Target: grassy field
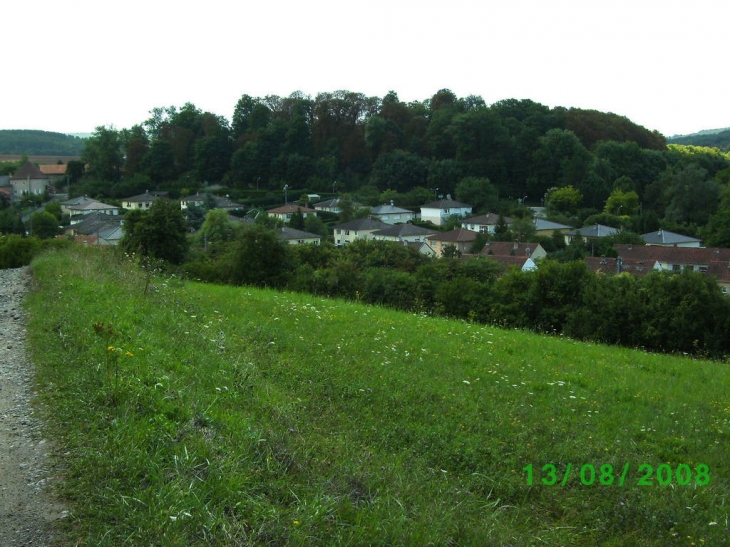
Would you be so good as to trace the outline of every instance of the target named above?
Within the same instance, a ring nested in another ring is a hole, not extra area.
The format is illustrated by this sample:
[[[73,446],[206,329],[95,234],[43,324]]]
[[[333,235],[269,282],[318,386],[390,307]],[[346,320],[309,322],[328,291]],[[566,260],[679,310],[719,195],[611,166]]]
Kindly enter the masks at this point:
[[[456,545],[645,546],[730,544],[729,513],[730,368],[725,364],[595,345],[296,294],[199,284],[173,279],[152,278],[106,251],[81,249],[43,254],[32,264],[37,287],[29,299],[31,348],[39,373],[40,408],[47,414],[66,477],[62,492],[73,508],[66,525],[73,544],[98,546],[183,545]]]

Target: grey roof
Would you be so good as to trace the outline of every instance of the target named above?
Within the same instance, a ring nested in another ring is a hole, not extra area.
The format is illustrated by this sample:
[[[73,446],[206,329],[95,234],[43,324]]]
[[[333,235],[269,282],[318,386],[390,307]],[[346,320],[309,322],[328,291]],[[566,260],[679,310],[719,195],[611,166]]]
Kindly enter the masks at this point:
[[[496,225],[499,219],[499,215],[494,213],[487,213],[487,214],[466,218],[461,221],[462,224],[469,224],[492,225]],[[510,217],[503,217],[506,223],[510,223],[514,220]]]
[[[670,245],[685,243],[701,243],[700,239],[687,236],[660,229],[660,230],[640,235],[647,244]]]
[[[299,239],[320,239],[323,237],[321,235],[303,231],[289,227],[285,226],[284,227],[278,228],[276,232],[279,238],[286,240]]]
[[[373,236],[396,237],[418,236],[423,235],[430,235],[438,233],[438,231],[409,224],[390,225],[389,227],[377,230],[372,233]]]
[[[85,216],[82,221],[69,227],[74,232],[85,235],[100,235],[104,232],[113,231],[119,229],[123,224],[121,215],[111,215],[100,213],[93,213]]]
[[[146,192],[142,194],[131,197],[125,198],[121,201],[130,202],[149,202],[154,201],[160,198],[159,194]]]
[[[378,230],[390,227],[390,225],[379,220],[367,218],[360,219],[356,219],[342,224],[336,225],[332,228],[337,229],[362,230]]]
[[[547,230],[557,230],[570,229],[573,227],[566,225],[550,221],[540,218],[535,218],[534,225],[535,223],[536,230],[540,231]]]
[[[597,238],[606,237],[617,234],[619,230],[615,228],[599,224],[596,224],[591,226],[585,227],[567,232],[568,235],[578,235],[589,238]]]
[[[375,215],[379,215],[399,213],[413,213],[412,211],[395,206],[391,203],[390,205],[386,204],[379,206],[371,208],[371,214]]]
[[[450,199],[443,199],[431,203],[422,205],[421,209],[425,208],[440,209],[465,208],[471,208],[472,206],[467,204]]]
[[[80,205],[81,204],[95,201],[95,200],[85,195],[84,196],[80,196],[73,198],[60,202],[61,205],[66,206]]]

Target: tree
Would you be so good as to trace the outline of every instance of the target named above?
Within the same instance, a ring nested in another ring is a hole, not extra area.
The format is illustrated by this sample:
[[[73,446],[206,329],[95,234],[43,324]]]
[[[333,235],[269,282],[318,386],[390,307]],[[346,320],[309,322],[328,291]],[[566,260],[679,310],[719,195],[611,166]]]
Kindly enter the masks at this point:
[[[122,248],[128,252],[169,262],[173,264],[180,264],[184,261],[188,248],[188,241],[186,236],[188,229],[184,216],[176,201],[165,199],[160,199],[153,202],[148,211],[134,210],[129,211],[125,216],[124,230],[125,234],[121,242]]]
[[[58,219],[48,211],[32,213],[30,223],[32,229],[31,234],[41,239],[49,239],[54,237],[59,234]]]
[[[286,243],[281,240],[272,230],[262,225],[255,224],[244,229],[234,244],[234,249],[231,264],[230,281],[236,285],[253,285],[263,287],[284,288],[294,269],[293,256]]]
[[[91,137],[86,138],[82,159],[88,167],[87,175],[100,181],[109,182],[117,182],[121,179],[123,163],[122,143],[119,132],[112,127],[99,126]]]
[[[472,205],[475,211],[488,212],[497,206],[499,199],[499,194],[497,188],[486,178],[468,177],[463,179],[456,185],[455,196],[457,200]]]
[[[662,179],[665,186],[665,197],[667,204],[665,215],[667,221],[681,223],[692,223],[700,225],[706,225],[710,217],[717,209],[720,193],[720,186],[713,180],[709,179],[707,170],[700,167],[696,164],[691,164],[676,172],[669,173]]]
[[[553,188],[549,190],[546,195],[547,199],[547,206],[551,212],[564,213],[568,214],[573,213],[578,209],[583,198],[582,194],[571,185],[561,188]]]
[[[611,194],[606,202],[604,210],[607,213],[623,216],[630,216],[637,213],[639,206],[639,195],[634,191],[625,192],[620,189],[616,189]]]

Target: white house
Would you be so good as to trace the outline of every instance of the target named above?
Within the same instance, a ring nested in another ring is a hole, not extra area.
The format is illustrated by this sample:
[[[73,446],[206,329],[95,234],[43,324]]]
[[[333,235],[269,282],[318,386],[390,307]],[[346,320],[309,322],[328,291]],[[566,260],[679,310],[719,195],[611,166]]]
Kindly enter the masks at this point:
[[[447,195],[447,198],[421,206],[421,220],[425,221],[429,221],[438,226],[444,225],[446,221],[450,216],[465,217],[472,213],[472,206],[467,204],[452,200],[450,195]]]
[[[389,227],[389,225],[377,219],[366,218],[364,219],[357,219],[344,223],[333,226],[334,244],[338,246],[347,244],[359,239],[372,239],[371,234],[376,231],[384,229]]]
[[[389,205],[386,204],[372,208],[370,212],[371,217],[391,225],[407,222],[414,219],[415,213],[409,210],[394,206],[393,201],[391,201]]]

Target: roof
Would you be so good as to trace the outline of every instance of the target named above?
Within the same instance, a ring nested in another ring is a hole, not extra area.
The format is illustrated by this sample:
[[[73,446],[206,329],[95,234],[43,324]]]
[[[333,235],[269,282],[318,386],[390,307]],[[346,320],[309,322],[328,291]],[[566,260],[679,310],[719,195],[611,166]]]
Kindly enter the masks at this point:
[[[651,245],[614,244],[613,247],[624,260],[640,260],[647,261],[651,260],[659,262],[677,264],[709,265],[714,262],[730,263],[730,249],[726,248],[691,247],[682,247]]]
[[[120,228],[123,224],[122,217],[118,215],[111,215],[100,213],[93,213],[85,216],[81,222],[71,225],[69,228],[76,233],[86,235],[99,235],[104,238],[103,233],[108,233]]]
[[[595,273],[601,273],[611,275],[627,272],[636,275],[645,275],[654,270],[658,269],[656,261],[649,260],[627,259],[621,257],[617,258],[607,257],[586,257],[584,260],[589,270]]]
[[[303,231],[285,226],[277,229],[276,231],[277,235],[280,239],[288,240],[299,239],[320,239],[323,237],[321,235]]]
[[[568,235],[578,235],[589,238],[597,238],[606,237],[617,234],[619,230],[615,228],[599,224],[594,225],[577,229],[567,232]]]
[[[386,204],[378,206],[371,208],[371,215],[379,215],[401,213],[409,213],[413,214],[412,211],[395,206],[394,206],[392,201],[390,205]]]
[[[465,208],[471,208],[472,206],[467,204],[450,199],[442,199],[437,201],[423,205],[422,204],[421,209],[427,208],[434,209],[442,209]]]
[[[331,208],[339,206],[340,200],[341,202],[340,198],[335,198],[317,203],[312,206],[316,209],[319,208]]]
[[[487,260],[492,260],[507,268],[514,266],[524,271],[532,270],[536,268],[537,266],[533,260],[528,256],[507,256],[489,255]]]
[[[530,256],[535,250],[540,243],[528,242],[491,241],[486,243],[480,254],[490,256]]]
[[[104,210],[117,210],[118,207],[110,205],[97,201],[93,200],[89,200],[73,205],[68,206],[68,210],[79,211]]]
[[[647,233],[641,235],[642,239],[648,244],[653,245],[673,245],[689,243],[701,243],[700,239],[687,236],[660,229],[660,230]]]
[[[267,210],[266,212],[270,214],[292,214],[296,212],[307,213],[316,213],[315,209],[308,208],[308,207],[296,204],[286,204],[286,205],[279,207]]]
[[[47,177],[43,174],[39,168],[29,161],[27,161],[23,166],[19,168],[11,178],[11,180],[39,179],[46,179]]]
[[[537,231],[552,230],[559,230],[572,229],[571,226],[555,222],[550,221],[540,218],[535,218],[534,224]]]
[[[386,228],[380,229],[373,232],[372,236],[395,237],[404,237],[413,236],[430,235],[438,233],[436,230],[429,229],[411,224],[399,224],[395,225],[390,225]]]
[[[44,164],[38,166],[41,172],[46,175],[65,175],[66,173],[67,165],[63,164]]]
[[[332,228],[336,229],[357,230],[378,230],[390,227],[390,225],[377,219],[366,218],[362,218],[346,222],[346,223],[336,225]]]
[[[461,221],[462,224],[496,225],[498,224],[500,215],[493,213],[488,213],[488,214],[466,218]],[[513,222],[513,219],[510,217],[503,217],[503,220],[507,223]]]
[[[122,198],[124,202],[149,202],[154,201],[161,198],[161,196],[154,193],[146,192],[142,194],[126,198]]]
[[[80,196],[66,200],[60,203],[63,206],[67,206],[78,205],[85,202],[91,202],[96,201],[87,196],[83,195],[85,196]]]
[[[447,242],[458,242],[462,243],[474,241],[478,237],[479,233],[461,228],[446,232],[440,233],[427,237],[428,240]]]

